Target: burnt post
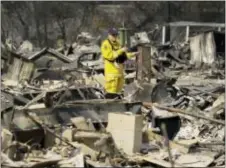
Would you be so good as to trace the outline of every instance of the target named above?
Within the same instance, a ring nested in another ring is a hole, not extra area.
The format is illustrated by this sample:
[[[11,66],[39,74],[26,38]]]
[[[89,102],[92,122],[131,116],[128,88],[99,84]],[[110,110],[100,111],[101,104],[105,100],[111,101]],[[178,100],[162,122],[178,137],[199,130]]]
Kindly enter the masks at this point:
[[[151,52],[151,47],[147,45],[143,45],[138,47],[139,54],[140,55],[136,57],[136,63],[137,61],[136,68],[136,78],[140,83],[146,76],[149,80],[151,77],[151,66],[152,68],[151,61],[151,57],[150,50]]]

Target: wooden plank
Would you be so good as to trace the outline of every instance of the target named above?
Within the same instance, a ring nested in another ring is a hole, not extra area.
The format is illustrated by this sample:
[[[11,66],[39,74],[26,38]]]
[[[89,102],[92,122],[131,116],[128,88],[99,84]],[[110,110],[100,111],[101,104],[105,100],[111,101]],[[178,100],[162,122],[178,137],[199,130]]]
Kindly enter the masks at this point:
[[[88,132],[84,131],[76,131],[73,137],[74,139],[74,140],[89,139],[98,139],[104,135],[107,135],[102,133],[96,132],[90,132],[86,131]]]
[[[191,154],[188,154],[184,155],[178,156],[180,157],[176,159],[176,163],[182,164],[184,168],[185,167],[208,167],[214,160],[214,158],[213,157],[205,156],[198,154],[199,155]]]
[[[166,160],[159,159],[155,157],[151,156],[138,156],[136,157],[140,159],[151,163],[162,167],[172,167],[170,163],[171,162],[164,161]],[[184,167],[182,165],[178,164],[174,164],[174,167]]]
[[[196,139],[192,139],[190,140],[182,140],[174,141],[176,144],[187,147],[188,148],[192,147],[193,146],[198,143],[198,140]]]
[[[106,164],[106,163],[97,162],[90,160],[86,159],[86,163],[94,167],[111,167],[111,166]]]
[[[22,80],[28,80],[29,81],[34,68],[34,64],[31,62],[23,62],[23,66],[22,66],[19,79]]]
[[[18,81],[19,74],[21,69],[22,64],[22,60],[18,59],[19,58],[15,58],[14,57],[13,62],[10,66],[9,64],[10,67],[7,73],[6,79],[8,79],[16,82],[17,81]]]

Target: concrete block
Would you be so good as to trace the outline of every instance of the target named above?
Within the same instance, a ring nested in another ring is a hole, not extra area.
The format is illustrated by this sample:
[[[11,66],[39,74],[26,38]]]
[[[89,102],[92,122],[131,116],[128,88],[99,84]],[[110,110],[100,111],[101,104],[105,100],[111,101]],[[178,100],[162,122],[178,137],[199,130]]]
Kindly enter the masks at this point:
[[[133,130],[137,129],[139,130],[143,128],[143,116],[139,115],[130,115],[122,113],[109,113],[108,116],[108,129],[114,129]]]
[[[108,125],[107,130],[111,133],[117,147],[123,149],[124,152],[128,154],[132,154],[138,152],[140,152],[140,150],[142,142],[142,134],[143,120],[143,116],[141,115],[130,115],[119,113],[109,113],[108,118]]]

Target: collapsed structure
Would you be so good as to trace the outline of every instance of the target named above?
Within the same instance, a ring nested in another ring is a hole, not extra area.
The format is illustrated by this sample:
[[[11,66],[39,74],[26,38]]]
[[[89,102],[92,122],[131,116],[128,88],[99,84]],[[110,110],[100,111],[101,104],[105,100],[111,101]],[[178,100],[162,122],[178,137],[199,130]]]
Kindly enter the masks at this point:
[[[131,37],[131,44],[138,47],[140,54],[136,59],[126,63],[126,83],[123,100],[115,100],[105,99],[104,92],[103,62],[101,58],[101,54],[95,39],[87,33],[80,34],[77,42],[64,48],[53,49],[47,48],[36,51],[28,41],[15,51],[2,46],[2,61],[1,116],[2,129],[1,136],[2,142],[1,165],[12,167],[45,167],[49,166],[64,167],[115,167],[126,166],[137,167],[141,166],[164,167],[192,167],[225,166],[225,153],[224,149],[225,141],[224,129],[225,121],[224,74],[225,52],[222,46],[224,33],[204,32],[192,37],[189,42],[173,44],[153,45],[144,31]]]

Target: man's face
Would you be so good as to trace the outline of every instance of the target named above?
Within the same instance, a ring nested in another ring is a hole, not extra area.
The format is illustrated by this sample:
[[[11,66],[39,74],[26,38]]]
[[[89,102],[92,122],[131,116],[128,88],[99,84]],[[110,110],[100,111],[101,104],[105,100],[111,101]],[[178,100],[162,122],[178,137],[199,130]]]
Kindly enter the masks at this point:
[[[116,41],[118,36],[117,35],[113,35],[109,34],[108,37],[109,35],[109,40],[113,42],[115,42]]]

